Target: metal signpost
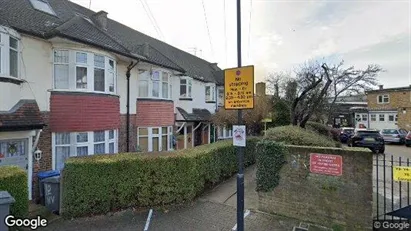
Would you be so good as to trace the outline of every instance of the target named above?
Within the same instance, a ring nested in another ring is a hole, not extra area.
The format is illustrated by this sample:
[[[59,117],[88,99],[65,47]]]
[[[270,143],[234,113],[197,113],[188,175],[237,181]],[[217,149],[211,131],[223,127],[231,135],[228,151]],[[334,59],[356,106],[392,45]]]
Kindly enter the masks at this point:
[[[254,109],[254,66],[248,66],[242,67],[241,60],[241,9],[240,0],[237,0],[237,51],[238,67],[224,70],[224,88],[225,102],[224,107],[228,110],[238,110],[238,122],[235,132],[233,128],[233,145],[237,147],[238,166],[237,183],[237,231],[244,231],[244,170],[243,166],[244,152],[244,148],[246,144],[245,139],[246,128],[243,124],[242,117],[242,109]]]

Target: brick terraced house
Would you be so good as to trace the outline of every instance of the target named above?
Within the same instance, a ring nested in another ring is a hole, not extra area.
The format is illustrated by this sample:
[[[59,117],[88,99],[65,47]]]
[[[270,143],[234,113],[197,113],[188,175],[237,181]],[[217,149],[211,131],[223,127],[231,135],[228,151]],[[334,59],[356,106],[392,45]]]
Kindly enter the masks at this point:
[[[407,87],[391,88],[383,88],[383,85],[379,85],[379,89],[366,92],[367,100],[367,108],[365,108],[360,112],[356,112],[355,115],[357,120],[357,124],[363,124],[367,127],[374,129],[397,128],[401,128],[407,130],[411,130],[411,85]]]
[[[211,116],[221,104],[223,96],[223,78],[221,70],[216,63],[211,63],[139,32],[108,18],[106,12],[101,11],[97,13],[66,0],[2,0],[0,6],[0,166],[9,165],[18,165],[27,170],[30,199],[35,198],[37,194],[37,172],[48,170],[61,170],[64,166],[64,160],[71,156],[81,156],[131,151],[166,151],[209,143],[216,139],[216,130],[209,120]],[[172,138],[175,133],[181,134],[182,140],[175,145]],[[35,151],[42,154],[37,158],[32,157]]]

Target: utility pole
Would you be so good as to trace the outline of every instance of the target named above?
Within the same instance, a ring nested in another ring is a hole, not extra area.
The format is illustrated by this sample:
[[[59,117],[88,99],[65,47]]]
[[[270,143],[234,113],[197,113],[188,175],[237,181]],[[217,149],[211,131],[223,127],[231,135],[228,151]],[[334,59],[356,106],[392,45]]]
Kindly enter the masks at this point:
[[[237,231],[244,231],[244,168],[243,164],[244,154],[244,147],[237,146],[238,160],[238,166],[239,170],[237,176]],[[241,1],[237,0],[237,56],[238,68],[242,67],[241,40]],[[238,125],[243,125],[242,116],[242,109],[238,109]]]

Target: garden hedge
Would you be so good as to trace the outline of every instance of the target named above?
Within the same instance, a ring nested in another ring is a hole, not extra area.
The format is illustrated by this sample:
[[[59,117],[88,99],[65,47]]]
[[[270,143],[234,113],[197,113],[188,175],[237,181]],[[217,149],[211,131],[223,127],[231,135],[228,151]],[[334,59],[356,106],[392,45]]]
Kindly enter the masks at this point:
[[[130,207],[143,207],[160,206],[190,201],[203,192],[208,185],[217,183],[237,172],[237,159],[235,149],[231,141],[220,141],[215,143],[173,152],[153,153],[129,153],[110,155],[97,155],[82,157],[72,157],[67,160],[63,174],[63,205],[62,216],[67,218],[101,214]],[[245,167],[255,163],[255,147],[259,138],[249,138],[245,152]]]
[[[28,197],[28,185],[27,181],[28,177],[26,172],[18,166],[4,166],[0,168],[0,191],[5,191],[9,192],[11,196],[15,199],[15,203],[10,207],[10,213],[16,217],[22,218],[27,217],[28,213],[28,208],[29,204]]]
[[[287,153],[287,148],[283,144],[274,141],[266,140],[262,140],[256,144],[256,148],[259,152],[256,162],[257,162],[256,182],[257,184],[256,190],[266,192],[271,190],[276,187],[279,183],[280,177],[280,171],[286,160],[285,156]]]
[[[313,131],[304,129],[297,126],[288,125],[290,126],[285,126],[270,128],[267,132],[266,138],[273,141],[281,142],[288,145],[314,146],[323,147],[341,147],[341,144],[334,141],[328,137],[319,134]]]

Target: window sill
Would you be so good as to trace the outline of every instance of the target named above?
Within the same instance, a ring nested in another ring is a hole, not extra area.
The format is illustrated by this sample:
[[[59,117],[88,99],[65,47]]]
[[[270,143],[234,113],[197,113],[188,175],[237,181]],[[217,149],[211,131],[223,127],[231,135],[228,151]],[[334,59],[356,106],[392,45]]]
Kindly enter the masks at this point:
[[[76,90],[66,90],[52,89],[47,90],[52,93],[70,94],[76,94],[93,95],[110,96],[116,97],[120,97],[119,95],[112,93],[100,92]]]
[[[190,98],[179,98],[179,100],[186,101],[191,101],[194,99]]]
[[[12,83],[18,85],[19,85],[25,81],[19,78],[14,77],[6,75],[1,75],[0,73],[0,82],[8,83]]]
[[[137,97],[137,101],[160,101],[169,102],[173,102],[173,100],[172,99],[158,98],[141,97],[140,97]]]

